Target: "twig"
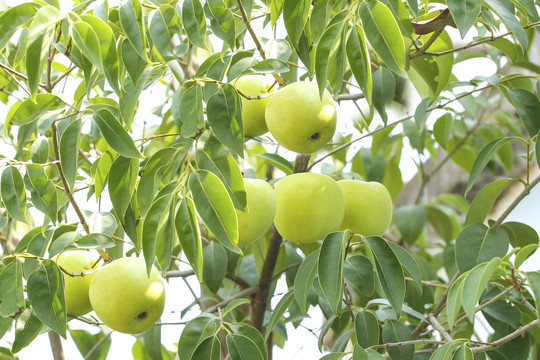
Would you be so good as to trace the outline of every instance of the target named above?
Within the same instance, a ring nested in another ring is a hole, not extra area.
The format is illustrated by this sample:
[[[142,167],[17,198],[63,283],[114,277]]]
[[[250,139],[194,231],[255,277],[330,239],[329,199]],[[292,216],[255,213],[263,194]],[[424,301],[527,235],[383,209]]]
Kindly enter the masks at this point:
[[[168,271],[165,275],[164,277],[167,278],[175,278],[180,277],[184,278],[195,275],[195,273],[193,270],[189,270],[183,271],[175,270],[177,271]]]
[[[525,325],[519,328],[515,331],[501,338],[486,345],[471,348],[472,353],[479,353],[488,351],[493,349],[517,337],[535,327],[538,325],[539,321],[540,320],[536,319]]]
[[[284,273],[290,270],[300,266],[302,263],[303,262],[298,262],[287,266],[276,272],[272,278],[272,281],[276,280],[278,278]]]
[[[63,79],[67,76],[74,70],[78,67],[74,65],[71,67],[70,68],[51,83],[52,88],[53,88]]]
[[[222,308],[227,305],[231,302],[237,299],[247,297],[256,293],[260,290],[258,286],[254,286],[243,290],[227,299],[222,301],[219,303],[203,311],[210,313],[214,312],[218,310],[218,308]]]
[[[430,315],[427,319],[434,329],[438,331],[442,337],[443,338],[448,342],[452,342],[454,340],[453,339],[450,335],[444,328],[437,320],[434,316]]]
[[[540,176],[537,176],[531,183],[527,185],[524,189],[518,196],[503,213],[496,221],[492,226],[492,227],[496,227],[500,225],[506,218],[517,206],[530,192],[540,181]]]
[[[338,101],[343,100],[352,100],[354,101],[365,98],[365,95],[362,93],[355,93],[353,94],[342,94],[338,95],[337,99]]]
[[[446,285],[433,282],[424,280],[421,280],[422,284],[429,286],[437,287],[446,289],[448,286]],[[406,282],[407,281],[415,282],[417,281],[410,277],[405,277]]]
[[[439,28],[434,32],[428,40],[424,43],[422,47],[418,49],[413,53],[409,55],[409,58],[412,59],[416,57],[424,55],[424,54],[427,50],[441,34],[452,18],[452,16],[448,10],[448,12],[446,18]]]
[[[443,341],[434,340],[426,339],[415,339],[417,340],[412,340],[400,342],[391,343],[387,343],[376,345],[371,346],[365,349],[377,349],[384,348],[401,346],[419,344],[433,344],[442,345],[446,343]]]

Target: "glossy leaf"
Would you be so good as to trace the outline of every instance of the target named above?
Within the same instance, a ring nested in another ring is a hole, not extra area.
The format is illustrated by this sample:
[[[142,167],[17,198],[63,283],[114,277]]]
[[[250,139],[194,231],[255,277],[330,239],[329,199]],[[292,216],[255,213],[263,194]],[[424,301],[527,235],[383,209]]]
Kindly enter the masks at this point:
[[[508,236],[501,228],[489,228],[482,224],[472,224],[465,227],[459,234],[456,240],[456,261],[459,271],[463,273],[471,269],[477,265],[491,260],[497,257],[502,257],[506,255],[509,244]]]
[[[367,348],[374,345],[378,345],[379,343],[380,327],[376,315],[370,311],[364,310],[357,313],[355,317],[354,324],[355,331],[358,344],[363,348]]]
[[[226,274],[227,270],[227,254],[225,249],[218,243],[212,242],[203,249],[203,276],[204,282],[208,289],[214,293],[217,293]]]
[[[266,360],[253,340],[243,335],[234,335],[228,334],[226,338],[227,346],[231,360]]]
[[[113,163],[116,158],[117,154],[112,148],[107,148],[99,159],[96,171],[94,175],[94,188],[96,199],[100,199],[99,198],[105,186],[107,185],[108,181],[109,172]]]
[[[498,150],[512,138],[508,137],[499,138],[492,141],[483,147],[476,158],[472,167],[469,178],[466,191],[468,192],[472,187],[477,178]]]
[[[452,360],[454,354],[463,343],[461,340],[455,340],[457,341],[450,342],[443,345],[436,349],[432,355],[431,354],[430,360]]]
[[[293,173],[293,167],[292,163],[281,156],[277,154],[269,153],[265,153],[261,154],[257,154],[256,156],[264,159],[277,168],[282,171],[287,175],[289,175]]]
[[[218,337],[209,337],[202,341],[195,350],[190,360],[221,360],[221,345],[220,341]]]
[[[317,272],[322,291],[326,300],[329,304],[334,314],[338,317],[341,313],[341,305],[343,294],[343,267],[344,259],[349,238],[351,235],[349,231],[343,232],[335,232],[326,236],[321,247],[319,254]]]
[[[537,314],[538,317],[540,313],[540,273],[538,272],[528,272],[526,275],[533,294],[534,295]]]
[[[139,158],[141,155],[134,143],[132,138],[120,123],[108,109],[101,109],[94,112],[93,119],[98,127],[103,136],[111,148],[118,152],[119,154],[129,158]]]
[[[75,44],[81,51],[83,55],[87,57],[100,72],[104,71],[101,51],[100,40],[97,33],[92,27],[92,26],[85,22],[75,20],[75,21],[70,28],[70,34]]]
[[[427,218],[426,208],[420,205],[415,206],[409,206],[396,209],[393,214],[394,221],[404,240],[409,244],[413,244],[423,231]]]
[[[327,85],[327,75],[330,61],[336,62],[336,58],[331,59],[330,53],[340,40],[338,38],[343,28],[343,23],[334,23],[326,29],[317,45],[315,55],[315,70],[317,74],[317,82],[319,89],[319,95],[322,99],[322,95]]]
[[[379,1],[361,2],[359,9],[359,13],[366,36],[372,46],[374,51],[386,66],[396,74],[401,75],[406,63],[405,48],[405,44],[398,25],[389,8],[383,3]]]
[[[386,242],[390,246],[398,258],[401,265],[403,269],[408,275],[412,277],[416,284],[420,293],[422,293],[422,287],[423,289],[422,280],[422,276],[419,265],[413,255],[404,248],[392,242]]]
[[[92,233],[82,237],[74,242],[75,243],[69,244],[67,248],[72,248],[95,249],[102,249],[111,248],[115,246],[116,244],[115,240],[110,236],[106,234],[102,233]]]
[[[26,209],[26,192],[22,176],[15,166],[7,166],[2,173],[0,181],[0,190],[3,202],[9,215],[16,220],[23,222],[27,222],[25,213]]]
[[[185,0],[182,5],[182,22],[187,36],[192,44],[201,48],[206,49],[206,21],[203,8],[199,0]]]
[[[219,178],[215,175],[205,170],[201,170],[196,173],[192,173],[189,178],[189,187],[192,194],[194,203],[198,213],[205,224],[215,237],[217,241],[227,249],[234,252],[240,252],[236,245],[238,242],[238,222],[232,201],[225,187]]]
[[[523,26],[519,21],[514,14],[513,9],[511,10],[507,7],[507,3],[505,1],[495,0],[485,0],[486,6],[499,16],[507,28],[511,31],[522,47],[525,53],[528,49],[529,45],[529,40],[525,30],[524,30]]]
[[[59,146],[60,156],[60,160],[64,174],[68,182],[71,190],[72,188],[73,190],[78,166],[77,162],[78,158],[81,129],[81,122],[77,120],[74,120],[65,128],[60,137]]]
[[[184,85],[181,90],[173,96],[172,111],[174,117],[181,130],[182,136],[186,137],[193,136],[197,131],[199,124],[203,123],[204,120],[203,115],[202,98],[203,96],[201,87],[196,85],[190,86]]]
[[[346,54],[353,74],[356,81],[360,87],[368,103],[371,104],[372,100],[372,77],[370,63],[370,58],[366,40],[366,36],[363,29],[360,25],[356,25],[351,30],[348,36],[346,44]]]
[[[178,352],[179,360],[191,360],[192,356],[199,345],[205,340],[209,338],[214,338],[215,332],[217,327],[216,324],[216,320],[212,316],[202,315],[188,322],[182,332],[178,343],[178,347],[183,350]]]
[[[317,275],[319,253],[319,249],[306,256],[299,268],[294,281],[294,291],[295,299],[301,311],[306,315],[308,307],[307,302],[309,291],[312,288],[314,279]]]
[[[15,111],[10,114],[7,118],[10,124],[21,126],[34,122],[41,116],[47,112],[52,112],[61,109],[66,106],[66,103],[56,95],[44,93],[42,94],[38,94],[33,98],[28,98],[17,107]]]
[[[309,0],[283,0],[283,18],[288,35],[294,45],[298,44],[305,25],[307,21],[311,3]]]
[[[0,288],[3,290],[0,293],[0,317],[6,317],[13,316],[16,312],[18,308],[24,306],[23,277],[23,273],[22,264],[19,260],[11,263],[6,266],[1,268],[0,273]]]
[[[203,268],[203,254],[200,231],[192,198],[184,197],[181,202],[175,217],[175,225],[178,237],[183,251],[199,280],[202,280]]]
[[[469,29],[475,24],[480,13],[482,5],[482,0],[447,0],[448,7],[452,15],[453,19],[457,26],[460,32],[462,38],[464,38]]]
[[[149,35],[154,45],[162,57],[167,61],[173,60],[175,58],[173,53],[171,51],[171,46],[173,42],[172,38],[176,32],[180,30],[176,27],[176,23],[179,22],[178,16],[172,6],[168,5],[164,5],[153,11],[150,16],[149,25]]]
[[[241,100],[233,85],[229,84],[224,84],[218,88],[215,94],[208,100],[207,107],[207,111],[208,121],[218,139],[222,143],[241,157],[243,157],[243,124],[241,116]]]
[[[122,28],[129,42],[140,57],[144,59],[146,58],[145,49],[145,33],[142,27],[142,9],[139,0],[123,0],[119,10],[119,17]]]
[[[18,352],[30,344],[40,333],[44,326],[31,307],[27,307],[17,318],[16,322],[15,331],[15,338],[12,345],[12,353],[17,353]]]
[[[508,93],[516,109],[518,115],[525,127],[530,137],[535,136],[540,130],[540,121],[537,115],[540,111],[540,100],[537,95],[525,89],[519,88],[514,89],[510,89]]]
[[[36,14],[37,8],[37,4],[29,3],[24,3],[13,7],[7,10],[0,15],[0,24],[2,24],[2,28],[0,32],[0,49],[2,49],[17,30],[18,28],[29,20]]]
[[[253,341],[259,350],[262,355],[264,360],[267,360],[268,356],[267,352],[266,343],[261,334],[257,329],[252,326],[245,323],[236,324],[235,334],[242,335]]]
[[[28,164],[26,167],[26,172],[24,177],[24,181],[26,188],[30,193],[30,200],[35,207],[49,217],[53,222],[56,222],[57,212],[57,196],[56,189],[53,183],[48,179],[42,166],[35,164]]]
[[[518,269],[523,263],[526,260],[533,254],[535,253],[539,246],[538,244],[531,244],[524,246],[522,249],[517,252],[514,263],[516,269]]]
[[[375,279],[372,262],[366,256],[360,255],[354,255],[345,260],[343,272],[344,273],[344,277],[348,284],[356,291],[368,296],[372,295],[375,288]]]
[[[265,339],[267,339],[276,325],[277,323],[293,301],[295,300],[295,293],[291,290],[283,296],[273,310],[267,326],[266,325]]]
[[[472,269],[467,275],[463,283],[462,295],[462,304],[468,318],[472,322],[474,318],[474,309],[485,287],[493,274],[500,264],[500,258],[494,258],[490,261],[479,265]]]
[[[67,320],[64,295],[64,278],[62,273],[53,260],[43,260],[38,269],[31,274],[28,280],[27,287],[28,297],[38,318],[46,325],[66,339],[66,332]]]
[[[234,16],[230,9],[226,5],[223,0],[211,0],[206,3],[207,6],[205,7],[207,16],[210,20],[211,27],[215,35],[228,44],[230,48],[234,48],[236,35],[235,28],[235,21]]]
[[[483,223],[487,215],[488,215],[496,200],[505,188],[516,180],[512,179],[500,179],[492,182],[481,189],[475,197],[470,206],[466,216],[465,223],[467,225],[474,223]]]
[[[515,248],[520,247],[524,247],[528,245],[535,244],[539,244],[539,238],[538,234],[534,228],[524,223],[511,221],[502,224],[500,228],[505,231],[508,236],[511,245]]]
[[[85,330],[70,330],[70,335],[82,356],[86,357],[90,360],[105,360],[109,351],[112,342],[109,336],[105,335],[102,331],[95,334],[91,334],[91,333]],[[95,344],[100,343],[100,345],[98,348],[94,349]],[[108,337],[105,340],[104,337]]]
[[[138,160],[133,158],[129,158],[122,156],[118,156],[111,166],[108,178],[108,186],[110,199],[117,216],[123,218],[131,201],[137,179],[138,167]]]
[[[411,331],[407,326],[400,322],[396,320],[389,320],[383,324],[382,329],[382,341],[385,343],[393,343],[407,341],[412,340]],[[396,346],[389,347],[387,350],[389,354],[393,360],[403,360],[410,359],[414,358],[414,345],[410,345]]]
[[[406,289],[403,271],[398,258],[388,243],[382,237],[367,237],[366,240],[370,248],[375,263],[378,278],[383,291],[397,316],[401,314],[402,307],[405,296],[405,291]]]

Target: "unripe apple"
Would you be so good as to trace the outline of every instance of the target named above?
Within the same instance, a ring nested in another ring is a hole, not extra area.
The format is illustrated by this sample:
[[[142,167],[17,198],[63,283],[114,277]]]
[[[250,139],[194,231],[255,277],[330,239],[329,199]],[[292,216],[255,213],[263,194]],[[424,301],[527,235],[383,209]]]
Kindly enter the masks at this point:
[[[92,307],[100,319],[111,329],[125,333],[134,334],[142,333],[153,325],[162,316],[165,300],[165,291],[164,282],[156,267],[152,266],[150,274],[148,277],[144,258],[126,257],[116,260],[101,269],[96,275],[90,286],[89,294]]]
[[[259,136],[267,132],[268,130],[265,119],[265,110],[271,96],[267,96],[260,99],[248,99],[241,95],[242,109],[242,116],[244,132],[244,136],[254,137]],[[232,85],[244,95],[252,97],[262,96],[268,94],[272,85],[264,76],[258,75],[244,75],[232,81]]]
[[[329,233],[338,230],[343,218],[345,207],[345,202],[343,194],[337,182],[328,176],[314,173],[300,173],[287,176],[278,182],[275,187],[276,202],[277,206],[274,223],[278,231],[286,240],[297,243],[308,243],[323,239]]]
[[[93,310],[89,299],[89,287],[96,273],[91,273],[84,276],[73,276],[63,273],[64,277],[64,290],[66,309],[67,314],[75,317],[83,315]],[[51,259],[64,270],[73,274],[78,274],[90,272],[94,270],[94,266],[99,258],[99,255],[87,251],[77,250],[66,251],[56,255]]]
[[[276,200],[273,188],[266,181],[259,179],[254,179],[246,178],[244,181],[247,199],[248,211],[244,212],[237,209],[236,210],[238,220],[239,244],[245,244],[258,239],[265,235],[268,230],[271,226],[273,222],[276,210]]]
[[[357,180],[341,180],[337,182],[341,188],[345,198],[345,212],[340,230],[350,229],[353,233],[366,236],[383,235],[390,223],[392,218],[392,199],[386,187],[380,183],[376,182],[368,182]]]
[[[319,90],[316,83],[303,81],[290,84],[272,96],[266,108],[266,123],[272,135],[279,144],[290,150],[300,153],[313,153],[320,149],[331,140],[335,132],[337,119],[335,106],[328,91],[324,91],[322,100],[319,95]]]

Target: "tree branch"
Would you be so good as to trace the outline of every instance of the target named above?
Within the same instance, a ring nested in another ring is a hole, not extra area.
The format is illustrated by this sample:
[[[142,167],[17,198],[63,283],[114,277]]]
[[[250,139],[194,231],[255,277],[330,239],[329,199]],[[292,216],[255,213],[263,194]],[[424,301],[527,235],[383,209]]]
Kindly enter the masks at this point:
[[[538,326],[539,320],[537,319],[519,328],[515,331],[497,340],[486,345],[471,348],[473,353],[479,353],[488,351],[493,349],[519,336],[528,331],[534,327]]]
[[[48,334],[52,352],[54,360],[63,360],[65,359],[62,345],[60,337],[57,333],[53,331],[49,331]]]
[[[527,185],[524,189],[512,203],[503,213],[492,226],[492,227],[496,227],[500,225],[506,218],[517,206],[526,196],[530,194],[530,192],[540,181],[540,176],[537,176],[532,182]]]
[[[448,342],[452,342],[454,340],[453,339],[450,335],[444,328],[437,320],[433,315],[429,315],[427,319],[434,329],[438,331],[442,337],[444,339]]]

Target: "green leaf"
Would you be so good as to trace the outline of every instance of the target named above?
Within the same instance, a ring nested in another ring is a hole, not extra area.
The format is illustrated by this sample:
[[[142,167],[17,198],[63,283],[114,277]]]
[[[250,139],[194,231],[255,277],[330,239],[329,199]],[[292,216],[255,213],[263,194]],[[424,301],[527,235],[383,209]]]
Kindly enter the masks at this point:
[[[40,333],[44,326],[31,307],[27,307],[17,318],[16,322],[15,333],[15,338],[12,345],[12,353],[17,353],[18,352],[30,344]]]
[[[77,120],[74,120],[65,128],[60,137],[59,146],[60,156],[60,160],[64,174],[69,184],[71,191],[74,187],[75,179],[78,167],[77,162],[78,158],[81,130],[81,121]]]
[[[11,317],[0,317],[0,338],[3,338],[4,336],[11,327],[14,321]],[[1,353],[1,349],[0,351]]]
[[[243,335],[232,334],[228,334],[226,338],[227,346],[231,360],[265,360],[265,359],[259,348],[257,346],[254,341],[247,337]]]
[[[427,218],[427,213],[426,208],[420,205],[414,206],[406,206],[396,209],[393,214],[395,224],[404,239],[408,244],[412,245],[421,234],[424,228]]]
[[[402,267],[408,275],[412,277],[416,284],[418,288],[419,293],[422,293],[423,286],[422,283],[422,276],[419,265],[416,260],[411,253],[404,248],[399,245],[392,242],[386,242],[390,246],[398,258],[400,263]]]
[[[524,247],[531,244],[539,244],[539,238],[538,234],[535,229],[528,225],[520,222],[506,222],[499,227],[506,232],[508,236],[511,245],[515,248],[520,247]]]
[[[99,72],[104,72],[100,43],[100,38],[89,23],[83,22],[79,19],[73,20],[75,21],[70,28],[70,35],[75,45],[81,50],[82,54],[90,60],[93,65],[97,68]]]
[[[197,165],[202,169],[207,170],[218,176],[221,181],[224,185],[232,199],[235,208],[243,211],[247,209],[247,203],[246,192],[242,176],[242,173],[233,157],[227,152],[210,157],[204,150],[198,150],[196,153],[196,157]]]
[[[503,138],[498,138],[485,145],[479,153],[474,162],[471,171],[466,190],[466,193],[471,189],[475,181],[482,171],[484,169],[491,159],[500,148],[510,140],[513,138],[509,137],[505,137]]]
[[[226,250],[218,243],[212,242],[203,249],[203,276],[204,282],[208,289],[214,293],[217,293],[226,274],[228,259]]]
[[[111,166],[108,178],[108,184],[109,194],[113,208],[119,218],[123,218],[131,201],[137,179],[138,167],[139,164],[137,159],[118,156]]]
[[[117,156],[116,151],[109,147],[102,155],[99,159],[99,162],[94,177],[94,188],[96,199],[100,199],[99,198],[102,192],[108,181],[109,172],[114,161]]]
[[[486,7],[491,10],[498,15],[505,25],[512,33],[514,37],[518,40],[522,47],[524,52],[527,52],[529,45],[529,40],[527,34],[519,20],[515,17],[514,13],[514,9],[510,10],[507,2],[503,2],[499,0],[485,0]]]
[[[203,221],[219,243],[232,252],[238,253],[239,249],[235,246],[238,242],[238,222],[232,201],[225,187],[219,178],[215,175],[205,170],[202,170],[191,174],[188,181],[190,190],[192,194],[194,203],[198,213]]]
[[[472,202],[466,215],[465,226],[474,223],[483,223],[487,215],[488,215],[496,200],[505,188],[510,184],[518,180],[512,179],[500,179],[492,182],[481,189]]]
[[[534,296],[535,300],[535,305],[537,313],[537,317],[539,316],[540,312],[540,273],[538,272],[528,272],[526,274],[528,282]]]
[[[206,49],[206,19],[204,14],[204,10],[199,0],[185,0],[182,5],[182,10],[181,15],[182,21],[187,37],[192,44],[201,48]]]
[[[262,154],[257,154],[256,156],[264,159],[271,164],[277,168],[285,173],[285,175],[289,175],[293,173],[293,165],[292,163],[281,156],[277,154],[271,153],[264,153]]]
[[[199,226],[197,220],[194,204],[192,199],[188,197],[184,197],[181,202],[175,217],[175,225],[180,244],[185,255],[192,267],[198,279],[202,282],[203,266],[203,253]]]
[[[0,24],[2,24],[2,28],[0,30],[0,49],[3,49],[10,39],[20,26],[24,24],[34,16],[38,7],[38,4],[32,3],[24,3],[17,6],[12,7],[3,13],[0,17]]]
[[[204,120],[203,113],[203,108],[202,104],[203,98],[202,90],[200,86],[194,85],[191,86],[184,82],[182,89],[173,96],[172,107],[172,113],[181,131],[183,137],[193,136],[197,132],[199,124],[202,124]]]
[[[372,82],[373,82],[372,97],[372,102],[377,111],[380,115],[385,125],[389,117],[386,112],[386,108],[392,101],[394,97],[396,85],[396,81],[394,76],[392,72],[384,67],[380,67],[378,70],[373,73]]]
[[[146,60],[145,47],[145,32],[142,27],[142,18],[143,16],[141,6],[139,0],[124,0],[119,9],[119,15],[120,23],[129,42],[140,57]]]
[[[514,263],[515,268],[517,269],[522,265],[524,261],[530,257],[531,255],[535,253],[539,246],[538,244],[531,244],[524,246],[522,249],[517,252]]]
[[[398,25],[389,8],[383,3],[379,1],[361,2],[359,12],[365,34],[373,48],[375,52],[384,64],[392,71],[399,75],[402,75],[406,62],[405,44]]]
[[[371,296],[375,288],[375,278],[373,269],[373,265],[367,257],[362,255],[354,255],[345,260],[344,267],[344,277],[347,282],[354,290],[367,296]]]
[[[158,239],[158,231],[169,213],[169,211],[174,194],[166,188],[164,188],[153,202],[144,219],[142,230],[142,241],[143,251],[148,273],[149,275],[155,259]]]
[[[354,323],[354,327],[358,344],[360,346],[363,348],[367,348],[374,345],[378,345],[379,343],[380,327],[377,318],[375,314],[369,311],[364,310],[358,312],[355,317]]]
[[[240,306],[249,304],[250,302],[250,300],[245,298],[241,298],[231,301],[223,310],[223,316],[224,316],[228,314]]]
[[[519,117],[523,123],[530,137],[536,136],[540,130],[540,121],[537,116],[540,112],[540,100],[537,95],[525,89],[519,88],[509,89],[508,92],[511,100],[515,107]]]
[[[110,336],[105,335],[102,331],[95,334],[92,334],[85,330],[70,330],[70,334],[74,342],[82,356],[90,360],[105,360],[109,351],[112,342]],[[100,346],[95,349],[93,349],[96,344],[100,343]],[[107,336],[106,340],[103,338]],[[88,354],[91,352],[92,350],[92,354]]]
[[[26,40],[27,42],[25,58],[26,58],[26,68],[28,88],[33,97],[37,94],[38,88],[40,82],[43,69],[49,54],[49,49],[54,39],[55,31],[55,25],[57,21],[61,20],[62,15],[56,7],[47,5],[40,8],[34,17],[30,25],[28,35]]]
[[[119,153],[119,154],[129,158],[138,158],[142,156],[135,145],[132,138],[110,111],[103,108],[94,112],[93,119],[110,147]]]
[[[82,237],[74,242],[67,246],[66,249],[76,248],[91,249],[103,249],[115,247],[116,243],[112,237],[106,234],[102,233],[92,233]]]
[[[475,357],[473,352],[472,351],[468,346],[464,344],[464,345],[457,349],[452,360],[474,360]]]
[[[462,304],[467,316],[472,323],[474,320],[474,309],[484,289],[494,272],[499,266],[501,262],[501,258],[494,258],[487,263],[483,263],[475,267],[467,274],[465,279],[463,282],[463,286],[461,295],[462,299]]]
[[[289,65],[284,61],[280,59],[275,59],[266,59],[259,62],[252,66],[251,69],[257,73],[265,74],[269,74],[284,73],[290,71]]]
[[[369,105],[372,103],[372,92],[373,88],[372,79],[370,59],[365,33],[363,29],[360,25],[356,25],[351,30],[347,39],[346,46],[346,54],[353,74],[356,81],[360,87]]]
[[[265,334],[265,340],[266,340],[282,316],[292,303],[295,299],[295,291],[291,290],[283,296],[275,307],[270,318],[266,327]]]
[[[32,162],[37,164],[44,163],[48,162],[49,158],[49,142],[47,138],[42,137],[38,137],[32,144],[30,151],[31,157]]]
[[[216,337],[210,337],[201,342],[195,350],[190,360],[221,360],[221,344],[219,339],[216,335]]]
[[[412,340],[411,330],[407,326],[400,322],[396,320],[391,319],[384,323],[382,327],[382,341],[385,343],[393,343],[407,341]],[[414,345],[410,345],[396,346],[389,347],[387,350],[392,360],[406,360],[414,358]]]
[[[244,142],[243,135],[243,124],[241,116],[241,100],[233,85],[229,84],[224,84],[219,86],[213,96],[208,100],[207,107],[207,111],[208,121],[212,128],[218,140],[241,157],[243,157],[243,146]]]
[[[54,261],[50,260],[45,260],[40,263],[39,268],[32,273],[29,278],[27,284],[27,291],[28,297],[38,318],[46,325],[66,339],[66,331],[67,321],[64,294],[64,278],[62,273]]]
[[[447,3],[450,11],[452,15],[453,19],[459,30],[462,38],[464,38],[469,29],[476,23],[481,10],[482,4],[482,0],[448,0]]]
[[[489,228],[483,224],[476,223],[466,226],[459,234],[456,240],[456,261],[459,271],[463,273],[471,269],[477,265],[491,260],[497,257],[503,257],[507,253],[509,242],[507,234],[501,228]]]
[[[8,115],[6,120],[11,124],[21,126],[32,123],[37,120],[46,113],[61,109],[66,106],[66,103],[57,96],[53,94],[44,93],[42,94],[38,94],[33,98],[29,98],[22,102],[10,116]]]
[[[191,360],[192,356],[199,345],[205,340],[209,338],[214,338],[217,327],[217,320],[210,315],[204,314],[188,322],[181,334],[178,344],[178,348],[182,350],[178,352],[179,360]]]
[[[330,55],[334,47],[339,44],[340,40],[337,40],[339,35],[343,28],[343,23],[334,23],[326,29],[317,45],[315,53],[315,69],[317,76],[317,82],[319,90],[319,95],[322,99],[322,95],[327,85],[327,73],[330,61],[336,62],[335,58],[331,59]]]
[[[383,291],[397,316],[400,316],[406,290],[404,274],[398,258],[388,243],[382,237],[366,237],[365,239],[370,248],[375,263],[378,278]]]
[[[120,99],[120,103],[123,104],[127,103],[131,107],[138,99],[133,99],[134,96],[129,96],[126,102],[126,94],[137,94],[137,98],[140,91],[140,87],[144,85],[144,81],[139,81],[146,68],[147,60],[139,55],[128,39],[124,39],[119,46],[121,53],[123,63],[131,81],[124,80],[123,93]],[[124,110],[127,106],[123,106]],[[128,123],[130,122],[124,121]]]
[[[155,10],[150,14],[149,21],[149,34],[152,42],[162,57],[167,61],[174,60],[175,56],[171,51],[171,46],[173,43],[172,36],[181,29],[176,26],[179,21],[178,16],[173,7],[167,4],[162,6],[157,10]]]
[[[433,134],[436,141],[445,149],[447,149],[448,143],[452,133],[453,124],[454,120],[453,116],[448,112],[437,119],[433,127]]]
[[[352,360],[368,360],[368,353],[359,345],[354,343]]]
[[[0,293],[0,317],[6,317],[15,315],[16,312],[19,307],[23,307],[24,303],[24,299],[23,284],[22,280],[23,276],[22,263],[19,261],[15,261],[0,269],[0,289],[3,289]]]
[[[91,26],[95,34],[99,34],[99,45],[101,60],[100,60],[103,64],[103,70],[110,85],[117,94],[120,94],[120,90],[118,82],[119,80],[119,67],[118,56],[116,46],[116,40],[112,29],[106,22],[96,16],[86,14],[81,16],[81,19]]]
[[[54,224],[56,222],[57,208],[57,195],[55,186],[46,176],[44,168],[38,164],[26,164],[26,173],[24,177],[24,182],[31,195],[30,200],[35,207],[49,217]]]
[[[457,350],[459,347],[463,345],[463,341],[459,340],[455,340],[457,341],[450,342],[443,345],[436,349],[434,353],[431,355],[430,360],[450,360],[452,359],[454,354]]]
[[[242,335],[253,341],[259,350],[262,355],[264,360],[267,360],[268,356],[267,352],[266,343],[261,334],[256,328],[247,324],[243,323],[236,324],[235,334]]]
[[[305,314],[307,314],[307,302],[309,291],[313,287],[313,282],[317,274],[319,253],[318,248],[317,250],[308,255],[302,262],[299,268],[295,277],[294,284],[294,289],[295,299],[297,303],[300,310]]]
[[[338,317],[341,313],[341,305],[343,294],[343,267],[348,241],[351,235],[350,231],[329,233],[325,238],[319,251],[318,268],[317,272],[322,291],[326,300],[330,306],[333,313]]]
[[[235,46],[235,40],[236,36],[234,15],[231,10],[229,10],[223,0],[208,0],[205,7],[207,16],[210,20],[212,30],[215,35],[228,44],[232,50]]]
[[[25,215],[26,205],[26,192],[22,176],[15,166],[7,166],[2,173],[0,181],[0,191],[2,196],[2,200],[9,215],[16,220],[27,223],[27,220]]]
[[[309,11],[310,9],[311,1],[307,0],[283,0],[283,19],[287,33],[294,47],[298,44],[308,18]]]

